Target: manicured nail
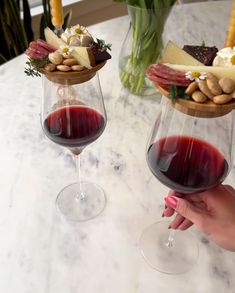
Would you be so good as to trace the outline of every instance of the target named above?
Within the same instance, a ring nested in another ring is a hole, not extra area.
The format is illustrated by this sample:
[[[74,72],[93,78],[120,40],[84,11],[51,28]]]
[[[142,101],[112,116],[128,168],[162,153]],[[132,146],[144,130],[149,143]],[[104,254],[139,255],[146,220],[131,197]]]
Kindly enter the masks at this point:
[[[171,225],[170,226],[169,224],[168,229],[171,229]]]
[[[175,209],[177,205],[177,201],[178,201],[176,197],[170,196],[169,196],[165,198],[164,199],[167,205]]]
[[[161,217],[165,217],[164,212],[163,212],[161,216]]]

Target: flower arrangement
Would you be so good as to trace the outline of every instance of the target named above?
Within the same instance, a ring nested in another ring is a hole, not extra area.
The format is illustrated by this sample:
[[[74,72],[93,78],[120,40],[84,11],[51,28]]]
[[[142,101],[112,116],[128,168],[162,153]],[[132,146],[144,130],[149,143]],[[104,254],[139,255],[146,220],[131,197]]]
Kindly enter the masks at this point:
[[[163,46],[162,38],[165,22],[176,0],[113,0],[117,2],[126,2],[128,6],[128,11],[131,19],[133,43],[132,44],[131,53],[127,56],[125,56],[125,66],[120,71],[120,77],[122,84],[132,92],[139,95],[142,93],[142,89],[145,83],[145,71],[149,64],[156,62],[160,58]]]

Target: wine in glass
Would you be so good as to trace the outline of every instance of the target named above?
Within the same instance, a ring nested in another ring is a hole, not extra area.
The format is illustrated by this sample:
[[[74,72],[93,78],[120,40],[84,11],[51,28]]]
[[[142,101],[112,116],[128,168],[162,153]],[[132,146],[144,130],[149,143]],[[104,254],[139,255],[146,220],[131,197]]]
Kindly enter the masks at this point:
[[[77,182],[65,187],[59,194],[56,200],[56,204],[61,212],[68,220],[75,221],[85,221],[95,217],[103,211],[106,203],[106,198],[102,189],[97,185],[93,183],[80,180],[80,157],[84,148],[96,140],[103,133],[107,121],[103,98],[99,80],[97,72],[85,80],[79,80],[74,84],[69,80],[61,79],[59,83],[52,81],[46,76],[43,77],[43,90],[44,90],[42,102],[41,119],[42,127],[44,132],[49,139],[58,144],[69,149],[74,156],[76,163],[77,174],[78,178]]]
[[[214,187],[224,181],[230,170],[233,150],[233,130],[234,118],[233,111],[228,109],[223,112],[210,113],[193,111],[187,114],[187,109],[181,107],[177,110],[177,102],[174,108],[169,99],[163,96],[160,110],[150,136],[147,148],[147,159],[148,165],[154,176],[163,184],[171,189],[175,190],[181,197],[182,195],[204,191]],[[167,229],[169,223],[165,221],[160,221],[148,227],[143,233],[140,240],[140,244],[144,257],[151,266],[157,270],[166,273],[172,274],[183,273],[190,269],[197,259],[198,251],[196,239],[188,232],[177,231],[177,233],[171,232]]]

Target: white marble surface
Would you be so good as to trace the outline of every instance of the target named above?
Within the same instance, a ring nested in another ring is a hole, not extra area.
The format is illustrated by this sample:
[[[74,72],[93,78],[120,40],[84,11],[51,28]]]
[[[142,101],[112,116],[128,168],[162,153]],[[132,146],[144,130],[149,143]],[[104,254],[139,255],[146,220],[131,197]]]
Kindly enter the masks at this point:
[[[41,91],[41,80],[28,78],[23,73],[26,56],[21,56],[0,67],[0,164],[0,289],[0,293],[92,293],[96,292],[109,293],[153,293],[157,292],[178,293],[235,293],[235,254],[221,249],[206,240],[200,232],[192,229],[200,244],[200,252],[197,264],[191,271],[183,275],[171,276],[159,273],[148,266],[141,255],[138,246],[139,237],[146,226],[160,219],[163,197],[167,191],[151,174],[145,161],[145,149],[148,135],[159,105],[159,97],[147,99],[129,95],[122,89],[118,77],[118,52],[128,26],[128,17],[122,17],[90,27],[91,32],[113,44],[113,59],[101,70],[100,75],[108,118],[108,122],[105,132],[96,142],[85,149],[82,158],[82,176],[102,186],[106,193],[108,201],[105,210],[98,218],[83,224],[72,224],[65,221],[55,208],[55,199],[61,188],[75,180],[74,164],[68,151],[54,144],[45,137],[41,129],[39,119]],[[181,43],[189,43],[204,40],[222,47],[231,7],[231,1],[217,1],[176,8],[169,20],[165,36]],[[234,168],[226,181],[234,183]],[[187,9],[187,16],[182,10]],[[201,29],[196,28],[201,22]]]

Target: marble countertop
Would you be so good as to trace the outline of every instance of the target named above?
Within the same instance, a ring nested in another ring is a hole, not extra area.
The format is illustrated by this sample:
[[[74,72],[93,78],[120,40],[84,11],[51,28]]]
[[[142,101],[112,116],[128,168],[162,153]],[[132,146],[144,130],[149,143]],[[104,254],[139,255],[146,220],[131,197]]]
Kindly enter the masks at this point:
[[[74,163],[68,151],[48,140],[42,132],[39,117],[42,91],[40,78],[30,79],[23,74],[26,56],[18,57],[0,67],[0,164],[0,292],[7,293],[95,293],[152,293],[156,292],[179,293],[235,293],[235,254],[219,248],[209,241],[196,229],[192,230],[199,242],[200,250],[198,262],[189,273],[178,275],[164,275],[150,268],[140,253],[138,245],[139,238],[145,227],[159,220],[163,204],[163,197],[168,190],[156,180],[148,169],[145,157],[145,149],[149,133],[159,106],[160,96],[145,98],[128,94],[121,86],[118,75],[118,56],[122,41],[128,28],[128,17],[125,16],[89,27],[90,31],[95,35],[113,44],[112,58],[100,72],[100,76],[108,118],[107,126],[102,136],[94,143],[85,149],[82,156],[82,176],[102,186],[107,196],[107,206],[101,215],[93,220],[81,224],[73,224],[66,221],[55,208],[55,199],[59,191],[65,186],[76,180]],[[178,44],[189,43],[197,43],[203,41],[222,47],[230,13],[231,1],[217,1],[197,4],[188,4],[174,9],[166,26],[165,38],[175,40]],[[226,182],[234,183],[234,167]]]

